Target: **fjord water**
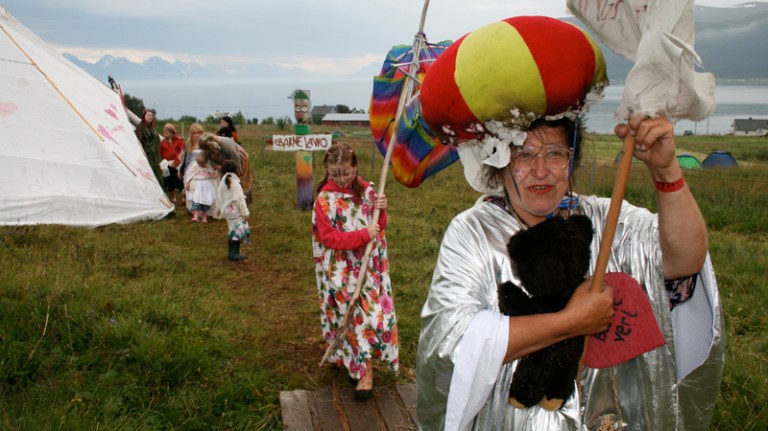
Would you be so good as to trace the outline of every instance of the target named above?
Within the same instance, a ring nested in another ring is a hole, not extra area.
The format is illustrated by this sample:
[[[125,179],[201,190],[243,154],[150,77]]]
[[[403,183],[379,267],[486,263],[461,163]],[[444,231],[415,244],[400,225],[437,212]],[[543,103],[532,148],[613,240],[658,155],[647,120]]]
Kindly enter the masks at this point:
[[[733,120],[740,119],[755,118],[768,119],[768,85],[717,85],[715,92],[715,110],[709,118],[698,122],[687,120],[679,120],[675,127],[677,135],[689,130],[698,135],[703,134],[723,135],[732,132]],[[606,90],[604,100],[593,108],[587,116],[587,129],[601,133],[611,133],[617,121],[613,115],[620,101],[624,86],[609,86]]]
[[[144,101],[145,105],[157,110],[159,118],[179,118],[184,115],[191,115],[201,119],[216,111],[241,112],[249,119],[293,117],[293,104],[289,97],[295,89],[309,89],[312,105],[343,105],[368,111],[373,80],[354,77],[346,80],[336,79],[305,81],[290,79],[263,79],[206,81],[138,81],[122,83],[123,91]],[[732,132],[733,119],[759,118],[768,119],[768,85],[742,85],[726,84],[717,86],[715,91],[716,105],[714,113],[706,120],[696,122],[681,119],[676,125],[676,133],[681,134],[688,130],[698,134],[724,135]],[[604,100],[593,107],[587,117],[587,129],[599,133],[611,133],[616,122],[613,115],[619,103],[624,87],[620,85],[611,85],[606,90]]]

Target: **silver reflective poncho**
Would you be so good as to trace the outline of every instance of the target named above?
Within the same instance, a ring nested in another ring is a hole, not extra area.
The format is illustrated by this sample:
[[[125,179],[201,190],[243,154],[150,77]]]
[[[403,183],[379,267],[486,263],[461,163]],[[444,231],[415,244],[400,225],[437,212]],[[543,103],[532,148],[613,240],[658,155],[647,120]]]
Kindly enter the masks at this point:
[[[695,430],[708,428],[717,399],[724,361],[725,345],[719,299],[713,270],[709,258],[699,274],[694,295],[670,312],[668,295],[664,285],[656,215],[623,202],[608,266],[608,272],[624,272],[635,278],[648,293],[656,318],[667,341],[666,345],[617,366],[600,370],[586,368],[581,376],[581,390],[560,411],[548,411],[536,406],[529,409],[517,409],[508,404],[508,391],[516,362],[502,365],[498,371],[492,391],[468,428],[475,430],[598,430],[601,424],[621,420],[627,430]],[[513,217],[493,203],[479,201],[474,207],[458,215],[448,227],[442,243],[429,294],[422,311],[422,322],[417,359],[417,377],[418,393],[417,416],[420,430],[441,430],[445,425],[446,404],[456,356],[469,323],[478,312],[486,310],[498,311],[497,286],[506,281],[520,282],[513,275],[505,247],[509,237],[522,227]],[[610,199],[581,196],[581,205],[573,211],[586,215],[592,220],[595,230],[591,251],[594,266]]]

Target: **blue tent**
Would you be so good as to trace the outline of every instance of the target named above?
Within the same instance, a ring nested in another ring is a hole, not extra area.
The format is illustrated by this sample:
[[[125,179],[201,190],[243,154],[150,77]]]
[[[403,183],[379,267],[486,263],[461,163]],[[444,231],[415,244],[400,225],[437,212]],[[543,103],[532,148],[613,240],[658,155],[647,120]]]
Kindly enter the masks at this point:
[[[732,168],[738,166],[737,162],[729,152],[723,151],[714,151],[703,160],[702,165],[706,169],[713,168]]]

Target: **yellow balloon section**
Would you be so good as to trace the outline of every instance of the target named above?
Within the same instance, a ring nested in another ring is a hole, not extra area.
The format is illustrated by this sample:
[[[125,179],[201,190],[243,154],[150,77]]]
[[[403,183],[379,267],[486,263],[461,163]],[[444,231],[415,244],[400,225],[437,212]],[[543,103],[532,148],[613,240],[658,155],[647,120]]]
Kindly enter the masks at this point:
[[[475,116],[482,121],[489,119],[503,118],[509,115],[510,107],[516,107],[522,112],[531,111],[540,116],[546,111],[546,98],[545,89],[536,63],[520,33],[512,26],[505,22],[497,22],[481,28],[467,35],[458,48],[454,78],[465,102]]]
[[[537,16],[520,16],[489,24],[469,33],[449,46],[431,66],[422,83],[420,98],[423,117],[433,131],[450,143],[470,139],[483,139],[490,120],[501,121],[505,127],[525,128],[535,119],[547,116],[573,115],[584,112],[588,99],[588,93],[601,93],[607,81],[604,58],[597,43],[586,32],[575,25],[552,18]]]

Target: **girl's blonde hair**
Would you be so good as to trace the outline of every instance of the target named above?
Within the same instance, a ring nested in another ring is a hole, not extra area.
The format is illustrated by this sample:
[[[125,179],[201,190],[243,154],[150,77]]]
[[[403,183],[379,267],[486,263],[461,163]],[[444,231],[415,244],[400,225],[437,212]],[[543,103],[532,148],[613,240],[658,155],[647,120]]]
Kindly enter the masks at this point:
[[[204,134],[205,131],[202,125],[198,123],[192,123],[189,128],[189,135],[186,142],[184,150],[186,154],[192,154],[193,150],[198,149],[198,141],[195,140],[193,133],[199,132]]]
[[[163,127],[163,132],[168,131],[173,135],[171,136],[176,136],[177,134],[176,130],[174,125],[170,123],[166,123]]]
[[[220,152],[221,148],[216,136],[212,133],[206,131],[199,139],[199,147],[207,153],[210,152]]]

